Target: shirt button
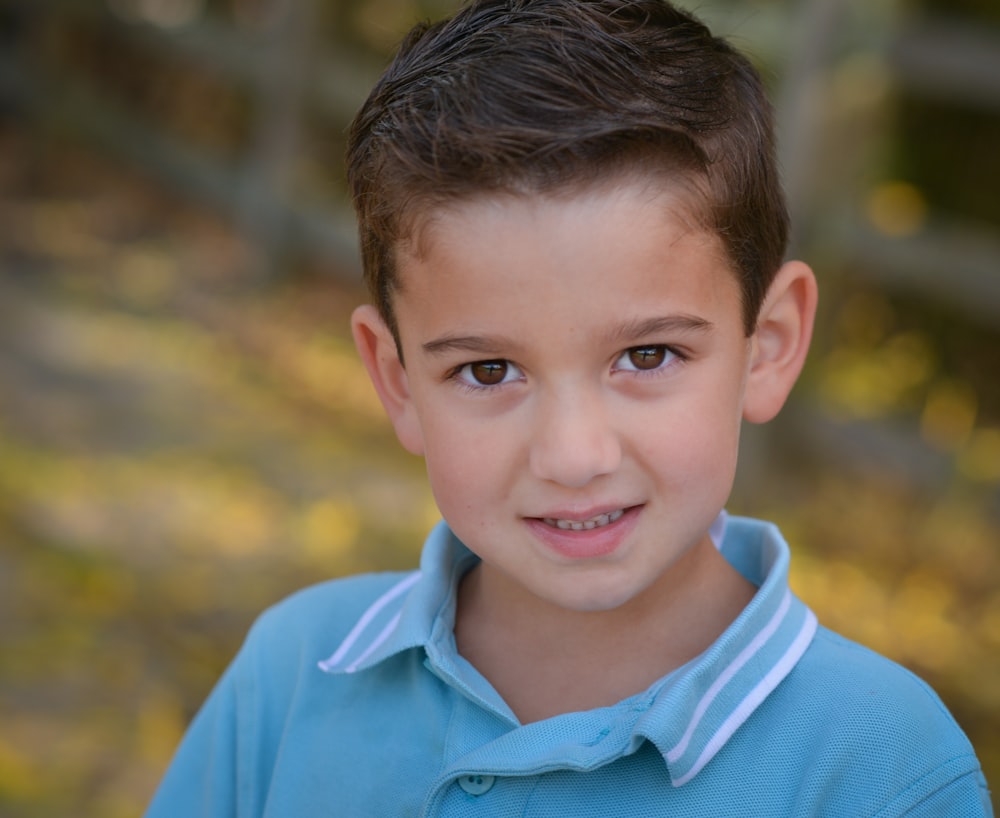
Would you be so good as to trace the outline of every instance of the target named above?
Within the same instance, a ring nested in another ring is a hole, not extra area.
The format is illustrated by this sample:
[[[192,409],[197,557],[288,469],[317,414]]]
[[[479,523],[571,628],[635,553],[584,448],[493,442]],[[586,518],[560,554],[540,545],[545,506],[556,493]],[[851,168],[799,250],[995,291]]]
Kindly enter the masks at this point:
[[[465,793],[475,796],[479,796],[484,794],[491,789],[495,781],[495,777],[491,775],[467,775],[459,778],[458,783]]]

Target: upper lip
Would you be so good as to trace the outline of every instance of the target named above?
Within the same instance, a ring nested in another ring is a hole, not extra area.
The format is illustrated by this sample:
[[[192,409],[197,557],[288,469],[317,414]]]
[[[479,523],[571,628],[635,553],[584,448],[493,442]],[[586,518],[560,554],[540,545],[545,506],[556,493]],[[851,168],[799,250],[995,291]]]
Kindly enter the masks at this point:
[[[582,522],[602,515],[609,514],[619,510],[626,511],[632,508],[635,504],[625,503],[621,504],[604,504],[587,508],[566,508],[548,511],[535,515],[529,515],[535,519],[548,519],[565,520],[575,522]]]

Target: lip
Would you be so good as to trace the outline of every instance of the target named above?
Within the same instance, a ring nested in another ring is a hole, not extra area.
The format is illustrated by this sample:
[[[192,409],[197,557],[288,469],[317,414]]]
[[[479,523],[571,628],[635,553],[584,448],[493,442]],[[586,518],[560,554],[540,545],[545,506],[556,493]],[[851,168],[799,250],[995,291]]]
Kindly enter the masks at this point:
[[[524,518],[528,527],[547,549],[564,558],[572,560],[583,560],[609,556],[622,547],[637,522],[643,506],[623,506],[596,508],[584,511],[565,511],[548,512],[542,517]],[[547,523],[544,519],[562,519],[580,522],[611,513],[620,510],[624,511],[619,518],[600,527],[579,530],[558,528]]]

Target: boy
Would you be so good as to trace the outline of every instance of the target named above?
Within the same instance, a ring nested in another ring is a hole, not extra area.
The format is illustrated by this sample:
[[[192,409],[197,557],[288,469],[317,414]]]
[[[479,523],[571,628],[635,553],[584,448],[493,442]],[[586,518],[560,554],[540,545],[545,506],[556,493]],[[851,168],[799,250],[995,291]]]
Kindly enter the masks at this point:
[[[931,690],[905,670],[823,629],[787,587],[788,549],[773,525],[725,516],[742,420],[765,422],[777,413],[797,378],[809,343],[817,292],[812,272],[800,262],[782,263],[788,225],[774,162],[769,108],[750,64],[684,14],[657,0],[481,0],[442,24],[413,31],[352,125],[348,172],[359,217],[364,267],[375,304],[355,311],[352,330],[362,358],[404,448],[423,457],[444,522],[429,535],[418,572],[338,580],[303,592],[264,615],[192,726],[148,814],[152,816],[458,815],[579,816],[979,816],[992,814],[984,780],[970,744]]]

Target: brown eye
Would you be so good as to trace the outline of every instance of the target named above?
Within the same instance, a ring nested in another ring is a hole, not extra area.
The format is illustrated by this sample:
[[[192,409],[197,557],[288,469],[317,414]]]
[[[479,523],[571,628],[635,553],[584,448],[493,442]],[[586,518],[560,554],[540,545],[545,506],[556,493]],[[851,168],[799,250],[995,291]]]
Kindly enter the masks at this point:
[[[515,363],[502,359],[495,359],[469,363],[462,366],[453,372],[452,378],[472,389],[479,389],[488,390],[494,387],[500,387],[524,379],[524,375]]]
[[[655,369],[662,365],[667,357],[668,353],[665,347],[661,346],[646,346],[629,349],[627,352],[629,362],[636,370],[646,370]]]
[[[504,361],[487,361],[475,363],[470,365],[470,373],[472,377],[478,384],[485,385],[496,385],[502,383],[506,378],[508,371],[508,364]]]

